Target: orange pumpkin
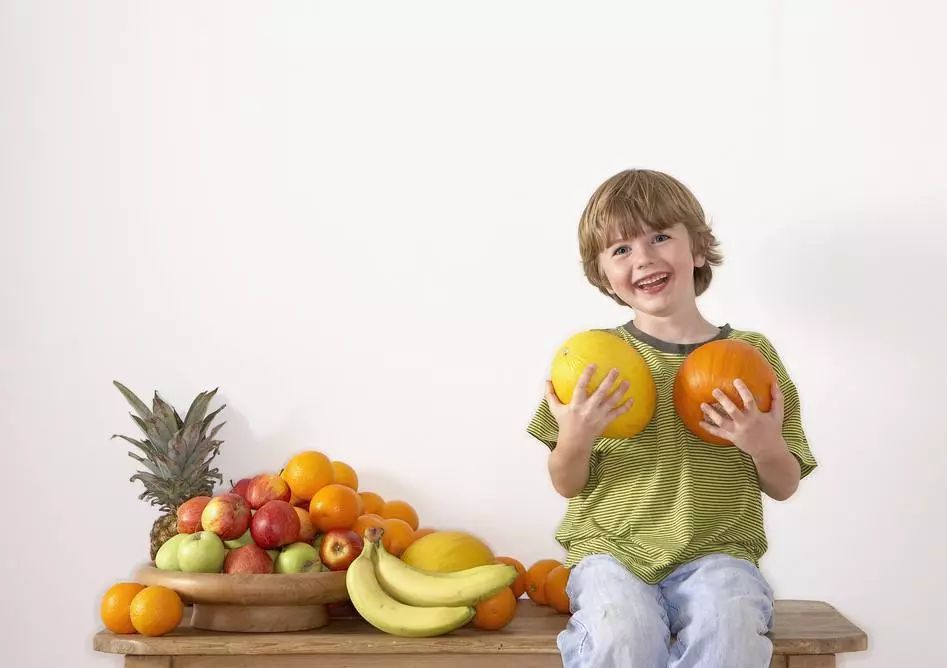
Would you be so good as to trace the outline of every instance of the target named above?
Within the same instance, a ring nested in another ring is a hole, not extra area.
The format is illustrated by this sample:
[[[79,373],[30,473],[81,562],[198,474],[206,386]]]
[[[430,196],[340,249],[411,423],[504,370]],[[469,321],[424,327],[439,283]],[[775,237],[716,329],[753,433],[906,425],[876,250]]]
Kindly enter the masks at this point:
[[[712,393],[715,388],[721,389],[737,407],[743,408],[743,401],[733,384],[734,380],[738,378],[744,382],[754,397],[760,411],[768,412],[771,405],[771,386],[777,381],[775,373],[766,358],[753,346],[743,341],[726,339],[710,342],[700,346],[690,353],[679,368],[674,384],[673,397],[675,408],[685,426],[700,439],[713,444],[729,446],[731,442],[713,435],[701,428],[699,423],[706,418],[700,406],[702,402],[713,406],[718,403]]]

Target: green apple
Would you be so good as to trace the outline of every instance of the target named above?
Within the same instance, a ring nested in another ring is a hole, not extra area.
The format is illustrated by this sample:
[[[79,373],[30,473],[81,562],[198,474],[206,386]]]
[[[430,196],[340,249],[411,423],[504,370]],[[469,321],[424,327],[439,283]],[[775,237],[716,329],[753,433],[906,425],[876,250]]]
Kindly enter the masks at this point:
[[[238,539],[226,540],[223,542],[228,549],[235,549],[254,542],[248,528]]]
[[[188,572],[198,572],[217,573],[221,572],[227,551],[222,540],[216,533],[209,531],[202,531],[192,534],[187,534],[178,547],[177,553],[178,565],[181,571]]]
[[[184,540],[191,534],[179,533],[163,543],[156,554],[155,561],[155,565],[158,569],[172,571],[176,571],[180,570],[178,560],[178,550],[181,543]]]
[[[285,547],[279,554],[275,563],[275,573],[321,572],[321,563],[316,550],[312,545],[302,542],[298,542]]]

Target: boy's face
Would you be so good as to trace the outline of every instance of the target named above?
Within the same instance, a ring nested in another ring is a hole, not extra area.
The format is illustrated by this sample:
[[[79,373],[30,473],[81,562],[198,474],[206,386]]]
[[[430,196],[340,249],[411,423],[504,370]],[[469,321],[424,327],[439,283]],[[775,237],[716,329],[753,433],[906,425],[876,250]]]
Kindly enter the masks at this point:
[[[686,228],[681,222],[662,231],[649,230],[644,234],[634,239],[621,239],[616,236],[610,237],[606,248],[599,256],[599,264],[606,276],[609,294],[615,294],[635,310],[655,316],[667,316],[693,304],[696,298],[693,277],[694,268],[704,266],[705,260],[702,256],[692,256],[690,239]]]

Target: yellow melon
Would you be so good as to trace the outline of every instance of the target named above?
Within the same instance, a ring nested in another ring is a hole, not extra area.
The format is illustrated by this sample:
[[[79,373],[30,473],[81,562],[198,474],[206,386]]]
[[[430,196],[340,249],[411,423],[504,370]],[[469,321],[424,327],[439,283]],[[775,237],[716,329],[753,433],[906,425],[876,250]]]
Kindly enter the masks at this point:
[[[605,438],[630,438],[644,429],[653,417],[656,400],[656,388],[647,363],[634,348],[616,335],[602,330],[591,330],[571,336],[558,350],[552,364],[551,380],[557,396],[564,403],[570,403],[579,378],[588,365],[593,363],[598,366],[588,386],[589,395],[596,390],[613,367],[619,370],[619,378],[609,391],[615,391],[622,380],[627,380],[631,385],[621,400],[631,397],[634,402],[630,409],[607,425],[603,433]]]
[[[432,572],[454,572],[477,566],[495,563],[495,556],[488,546],[472,535],[457,531],[438,531],[426,535],[413,542],[401,556],[402,560],[413,567]]]

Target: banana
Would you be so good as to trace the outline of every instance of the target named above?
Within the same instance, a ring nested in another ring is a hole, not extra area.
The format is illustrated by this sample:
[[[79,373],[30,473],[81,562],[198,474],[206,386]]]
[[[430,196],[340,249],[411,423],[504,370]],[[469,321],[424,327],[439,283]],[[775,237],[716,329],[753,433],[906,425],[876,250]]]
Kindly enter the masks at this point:
[[[434,573],[417,569],[391,554],[380,543],[375,546],[375,570],[377,579],[382,588],[394,598],[406,604],[418,606],[473,606],[510,585],[519,574],[513,567],[505,564],[495,564],[479,566],[452,573]]]
[[[364,619],[380,630],[393,635],[411,637],[430,637],[450,632],[464,625],[474,617],[476,611],[470,606],[438,607],[419,607],[405,604],[391,597],[380,585],[375,574],[376,542],[365,541],[363,551],[347,569],[346,585],[351,602]]]

